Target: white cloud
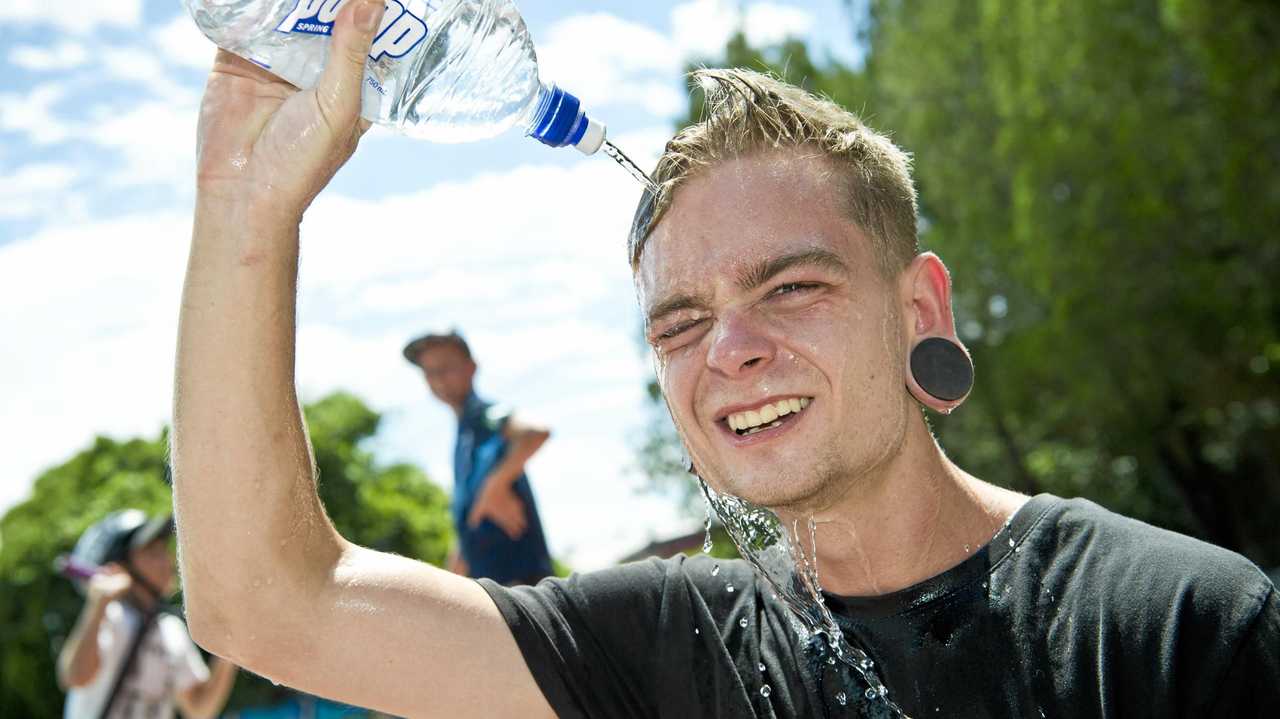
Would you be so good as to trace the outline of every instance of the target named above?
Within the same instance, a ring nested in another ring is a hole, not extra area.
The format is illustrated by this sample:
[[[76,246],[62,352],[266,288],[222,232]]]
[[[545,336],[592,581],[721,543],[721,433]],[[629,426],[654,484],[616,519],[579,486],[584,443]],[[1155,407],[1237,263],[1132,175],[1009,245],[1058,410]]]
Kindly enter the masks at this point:
[[[69,138],[73,129],[71,124],[55,113],[54,107],[68,96],[69,85],[61,83],[45,83],[37,86],[27,93],[0,93],[0,130],[22,134],[35,144],[44,145],[60,142]]]
[[[806,35],[814,23],[813,15],[802,8],[770,2],[757,2],[747,5],[744,14],[736,0],[691,0],[673,8],[670,15],[675,45],[684,58],[705,58],[718,57],[723,53],[727,40],[740,28],[753,46],[763,46],[777,43],[789,37]]]
[[[590,112],[592,108],[614,103],[641,106],[656,116],[667,117],[678,111],[685,103],[679,92],[678,74],[684,60],[665,36],[644,25],[627,21],[606,12],[570,16],[555,23],[538,43],[539,71],[545,79],[554,81],[582,99]]]
[[[183,66],[201,70],[208,70],[212,65],[215,47],[199,30],[190,16],[186,12],[181,12],[151,32],[151,40],[163,58]]]
[[[156,97],[173,104],[192,104],[197,96],[196,89],[173,79],[171,63],[154,49],[141,46],[106,46],[95,50],[96,65],[103,77],[136,84],[146,97]]]
[[[183,103],[179,97],[172,100],[161,99],[136,104],[122,114],[108,107],[98,108],[94,113],[96,120],[77,128],[77,137],[117,152],[120,156],[112,172],[101,178],[106,185],[116,187],[131,187],[147,185],[165,185],[175,187],[190,187],[194,176],[194,146],[198,108],[193,98]]]
[[[83,65],[88,61],[89,55],[84,45],[78,42],[64,40],[56,45],[45,47],[33,45],[22,45],[14,47],[9,54],[8,59],[11,64],[35,72],[57,72],[75,68]]]
[[[0,24],[51,24],[64,31],[77,34],[87,34],[100,25],[111,25],[123,27],[135,27],[140,23],[142,16],[142,0],[62,0],[6,0],[0,6]]]
[[[47,216],[56,212],[65,215],[68,209],[74,206],[78,198],[67,191],[82,173],[70,164],[52,163],[41,163],[21,166],[8,175],[0,175],[0,220],[8,220]]]

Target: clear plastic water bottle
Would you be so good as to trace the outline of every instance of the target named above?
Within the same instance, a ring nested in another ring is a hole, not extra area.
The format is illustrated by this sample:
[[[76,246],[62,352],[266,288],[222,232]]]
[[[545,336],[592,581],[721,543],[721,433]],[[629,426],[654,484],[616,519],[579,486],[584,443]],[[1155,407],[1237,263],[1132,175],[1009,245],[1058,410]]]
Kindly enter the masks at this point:
[[[577,97],[539,78],[535,51],[522,17],[511,0],[385,0],[386,9],[367,60],[361,112],[367,120],[396,128],[407,135],[440,142],[460,142],[489,138],[517,125],[543,143],[557,147],[572,145],[587,155],[595,153],[605,141],[606,127],[585,114]],[[203,33],[216,44],[263,67],[300,88],[315,86],[324,64],[335,17],[347,0],[182,0]]]

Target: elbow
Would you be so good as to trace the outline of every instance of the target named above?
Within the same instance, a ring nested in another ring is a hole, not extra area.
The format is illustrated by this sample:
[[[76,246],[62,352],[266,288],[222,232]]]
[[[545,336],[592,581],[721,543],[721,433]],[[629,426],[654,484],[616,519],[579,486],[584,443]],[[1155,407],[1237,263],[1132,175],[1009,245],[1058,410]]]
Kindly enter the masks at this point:
[[[225,605],[221,605],[215,601],[210,601],[198,591],[184,590],[184,613],[190,637],[196,644],[209,653],[220,656],[227,656],[233,649],[234,638],[238,632],[236,623]]]
[[[535,451],[540,448],[551,437],[551,433],[550,429],[544,428],[536,428],[530,430],[527,436],[529,444]]]

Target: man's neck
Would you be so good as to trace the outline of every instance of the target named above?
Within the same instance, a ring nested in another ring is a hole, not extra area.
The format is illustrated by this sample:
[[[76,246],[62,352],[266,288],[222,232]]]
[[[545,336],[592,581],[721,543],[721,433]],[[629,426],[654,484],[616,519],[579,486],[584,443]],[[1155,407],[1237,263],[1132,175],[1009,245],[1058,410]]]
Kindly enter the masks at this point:
[[[992,538],[1027,498],[971,477],[944,456],[922,419],[910,422],[901,449],[878,469],[852,481],[849,489],[828,508],[813,515],[820,582],[825,590],[842,596],[876,596],[903,589],[937,575],[961,563]],[[779,513],[785,523],[807,525],[809,517],[794,517]],[[800,532],[806,554],[812,551],[806,532]]]

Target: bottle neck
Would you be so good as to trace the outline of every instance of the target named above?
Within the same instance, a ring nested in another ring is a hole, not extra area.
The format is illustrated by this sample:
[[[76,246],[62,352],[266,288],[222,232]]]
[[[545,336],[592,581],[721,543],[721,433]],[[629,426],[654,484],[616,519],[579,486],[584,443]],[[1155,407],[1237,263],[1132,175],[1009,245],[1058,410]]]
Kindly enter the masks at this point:
[[[527,134],[542,143],[554,147],[573,146],[585,154],[592,154],[600,148],[605,136],[605,126],[591,119],[582,108],[579,98],[551,83],[540,87],[535,108],[527,128]]]

